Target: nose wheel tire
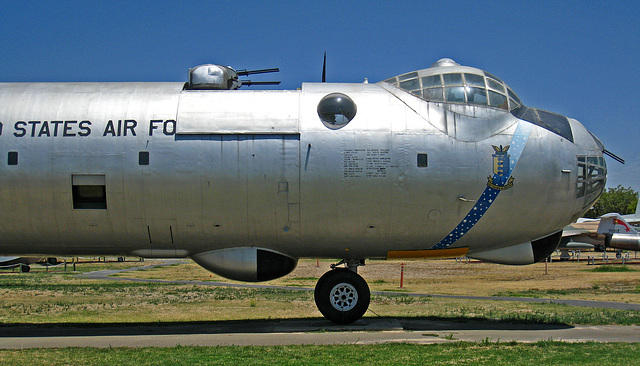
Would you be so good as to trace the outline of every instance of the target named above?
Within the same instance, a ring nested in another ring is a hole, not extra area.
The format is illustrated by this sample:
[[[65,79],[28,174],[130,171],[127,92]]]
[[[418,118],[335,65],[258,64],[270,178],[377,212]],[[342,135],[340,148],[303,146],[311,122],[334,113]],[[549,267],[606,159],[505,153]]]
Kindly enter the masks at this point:
[[[346,324],[351,323],[361,318],[367,310],[370,302],[370,291],[366,282],[363,278],[356,273],[347,269],[342,268],[328,271],[319,279],[314,292],[314,296],[316,304],[320,312],[329,320],[338,324]]]

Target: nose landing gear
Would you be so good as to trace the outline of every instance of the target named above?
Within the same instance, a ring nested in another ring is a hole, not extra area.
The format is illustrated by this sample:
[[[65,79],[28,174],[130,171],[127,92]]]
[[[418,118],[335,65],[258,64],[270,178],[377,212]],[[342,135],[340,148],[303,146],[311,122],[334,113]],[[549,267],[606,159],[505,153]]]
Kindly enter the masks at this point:
[[[348,268],[335,268],[337,265],[332,265],[332,270],[324,274],[318,281],[315,288],[314,295],[316,304],[320,312],[329,320],[338,324],[346,324],[351,323],[361,318],[367,310],[370,302],[370,291],[366,282],[361,276],[356,273],[357,266],[364,264],[364,261],[342,261],[347,263]]]

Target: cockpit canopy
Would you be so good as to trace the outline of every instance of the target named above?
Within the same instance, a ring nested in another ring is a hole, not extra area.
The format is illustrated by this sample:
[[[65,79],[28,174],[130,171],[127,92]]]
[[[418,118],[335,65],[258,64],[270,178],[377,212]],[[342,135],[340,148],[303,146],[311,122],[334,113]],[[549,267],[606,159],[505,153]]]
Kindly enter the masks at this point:
[[[413,94],[427,101],[485,106],[507,110],[513,110],[522,104],[517,95],[502,81],[491,74],[475,68],[462,66],[450,59],[444,58],[433,64],[429,68],[400,75],[383,81]]]

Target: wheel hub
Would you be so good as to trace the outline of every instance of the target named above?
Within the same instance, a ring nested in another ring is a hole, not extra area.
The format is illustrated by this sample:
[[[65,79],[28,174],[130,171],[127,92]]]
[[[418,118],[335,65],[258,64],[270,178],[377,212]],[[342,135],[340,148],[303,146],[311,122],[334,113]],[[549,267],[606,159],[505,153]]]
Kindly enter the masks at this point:
[[[332,306],[336,309],[340,311],[348,311],[354,308],[358,301],[358,295],[357,291],[353,285],[346,283],[340,283],[334,286],[330,292],[330,302]]]

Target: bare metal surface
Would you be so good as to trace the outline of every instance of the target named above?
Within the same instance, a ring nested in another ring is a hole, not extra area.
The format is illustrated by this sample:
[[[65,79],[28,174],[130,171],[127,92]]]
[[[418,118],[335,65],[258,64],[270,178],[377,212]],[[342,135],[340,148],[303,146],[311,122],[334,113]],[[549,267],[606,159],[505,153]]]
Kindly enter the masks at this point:
[[[142,253],[152,256],[185,256],[220,249],[249,246],[274,250],[292,257],[364,258],[385,257],[389,250],[421,250],[431,248],[461,222],[486,187],[493,165],[494,146],[509,146],[518,125],[528,125],[505,110],[488,107],[428,102],[387,84],[348,84],[306,83],[297,91],[183,91],[183,83],[0,83],[0,122],[4,123],[0,138],[4,151],[18,151],[19,165],[0,164],[3,209],[0,214],[0,254],[102,255]],[[602,156],[597,143],[580,122],[570,120],[575,144],[540,126],[533,126],[521,157],[513,172],[514,184],[499,195],[488,212],[454,247],[469,247],[469,255],[514,247],[509,255],[523,257],[515,263],[530,262],[531,252],[517,247],[560,230],[588,205],[586,197],[576,197],[577,155]],[[72,209],[72,175],[101,175],[105,178],[107,210]],[[357,113],[350,123],[337,130],[328,129],[318,117],[317,103],[329,93],[344,93],[357,104]],[[415,166],[418,153],[429,155],[427,167]],[[149,165],[138,165],[138,153],[149,152]]]

